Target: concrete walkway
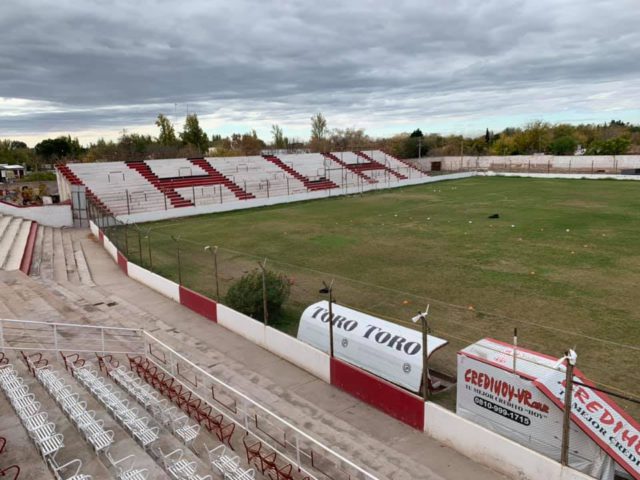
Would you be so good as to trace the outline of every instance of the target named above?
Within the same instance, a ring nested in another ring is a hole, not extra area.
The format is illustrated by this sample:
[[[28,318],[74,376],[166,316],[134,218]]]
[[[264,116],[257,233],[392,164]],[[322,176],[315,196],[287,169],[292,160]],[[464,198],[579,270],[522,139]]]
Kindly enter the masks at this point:
[[[495,479],[504,477],[430,438],[422,432],[417,431],[348,395],[245,339],[200,316],[123,275],[108,255],[86,230],[76,230],[73,237],[81,243],[96,287],[67,285],[78,296],[87,297],[87,303],[96,299],[91,296],[101,295],[119,299],[119,307],[132,313],[119,316],[119,324],[131,327],[143,327],[169,344],[208,371],[222,379],[367,470],[380,477],[398,480],[423,479]]]

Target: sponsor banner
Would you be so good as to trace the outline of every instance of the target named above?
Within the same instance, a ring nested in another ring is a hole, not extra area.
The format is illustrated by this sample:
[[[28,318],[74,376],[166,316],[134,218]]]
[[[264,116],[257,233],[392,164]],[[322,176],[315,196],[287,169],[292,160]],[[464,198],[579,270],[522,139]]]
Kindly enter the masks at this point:
[[[392,323],[334,303],[332,306],[333,320],[334,350],[335,356],[389,381],[415,392],[420,390],[422,375],[422,332]],[[329,352],[329,305],[326,300],[310,305],[301,316],[297,338],[302,341],[324,352]],[[445,340],[429,335],[427,339],[427,351],[429,355],[449,342]]]
[[[562,411],[555,403],[540,391],[529,377],[512,371],[505,366],[511,362],[491,365],[483,358],[461,353],[458,357],[457,414],[538,452],[559,461],[561,449],[563,416]],[[600,479],[613,479],[614,467],[613,462],[596,443],[591,440],[575,425],[571,425],[570,430],[571,444],[569,462],[571,467]],[[519,360],[523,367],[525,361]]]
[[[571,411],[571,418],[587,435],[611,456],[635,479],[640,479],[640,426],[621,409],[605,395],[590,388],[580,385],[573,385],[573,391]],[[566,383],[565,381],[566,373],[556,371],[537,379],[534,383],[548,398],[563,409]],[[586,379],[580,375],[573,378],[581,383],[588,383]]]

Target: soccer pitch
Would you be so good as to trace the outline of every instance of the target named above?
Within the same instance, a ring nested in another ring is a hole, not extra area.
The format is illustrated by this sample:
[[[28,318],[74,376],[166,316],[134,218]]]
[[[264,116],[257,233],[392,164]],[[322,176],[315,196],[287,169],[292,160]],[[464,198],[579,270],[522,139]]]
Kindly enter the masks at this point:
[[[445,352],[435,354],[433,367],[453,374],[456,350],[485,336],[511,342],[514,327],[518,328],[520,345],[559,357],[568,348],[576,347],[579,356],[578,365],[592,380],[640,396],[640,263],[640,183],[632,181],[596,180],[562,180],[486,177],[464,179],[335,198],[145,224],[152,253],[152,269],[177,281],[177,250],[179,246],[183,284],[215,298],[216,291],[212,257],[203,245],[219,245],[218,264],[220,295],[245,272],[256,268],[258,260],[268,258],[267,267],[287,274],[292,279],[292,293],[284,316],[275,325],[295,335],[297,318],[305,306],[324,297],[318,291],[323,280],[335,279],[334,289],[337,302],[397,321],[407,321],[430,302],[432,332],[451,341]],[[129,237],[129,259],[148,265],[147,245]]]

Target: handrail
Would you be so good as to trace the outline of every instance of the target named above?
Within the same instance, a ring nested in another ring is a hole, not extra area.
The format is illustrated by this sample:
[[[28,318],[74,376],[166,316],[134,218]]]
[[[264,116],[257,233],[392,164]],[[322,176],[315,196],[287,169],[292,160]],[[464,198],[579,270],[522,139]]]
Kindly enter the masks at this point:
[[[145,336],[149,338],[169,351],[178,358],[187,363],[192,367],[210,379],[237,395],[262,411],[278,420],[284,425],[333,456],[371,480],[379,480],[378,478],[363,469],[346,458],[299,429],[289,422],[260,404],[248,396],[209,373],[182,355],[148,332],[143,330]]]

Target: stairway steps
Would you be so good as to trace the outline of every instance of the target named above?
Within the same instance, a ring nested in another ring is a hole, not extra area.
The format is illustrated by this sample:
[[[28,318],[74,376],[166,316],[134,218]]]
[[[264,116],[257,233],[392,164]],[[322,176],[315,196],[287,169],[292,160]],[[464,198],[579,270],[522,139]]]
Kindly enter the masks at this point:
[[[52,257],[53,275],[53,279],[59,282],[67,281],[67,267],[66,265],[64,249],[62,237],[62,231],[59,229],[53,229],[53,244]]]
[[[16,217],[12,217],[1,238],[0,239],[0,268],[4,268],[9,258],[17,235],[24,220]]]
[[[23,220],[20,225],[18,230],[16,233],[12,247],[8,254],[4,267],[6,271],[19,270],[28,240],[32,222],[28,220]]]
[[[238,199],[250,199],[256,197],[251,193],[247,192],[230,179],[211,166],[206,159],[190,159],[189,161],[193,164],[201,168],[210,175],[211,180],[216,182],[212,184],[222,184],[231,190]]]
[[[313,181],[298,172],[285,163],[279,158],[273,155],[261,155],[264,159],[276,165],[283,170],[289,173],[304,184],[307,189],[313,191],[338,188],[340,187],[331,180]]]
[[[81,284],[89,286],[95,286],[84,253],[81,243],[77,240],[73,239],[73,245],[74,255]]]
[[[34,246],[33,257],[31,266],[30,271],[31,276],[40,276],[40,268],[42,260],[43,254],[44,232],[44,226],[39,224],[36,235],[36,240]]]
[[[67,231],[63,230],[61,232],[65,263],[67,276],[66,277],[67,281],[76,284],[80,284],[80,278],[77,267],[72,242],[70,235]]]
[[[329,152],[321,154],[326,158],[328,158],[339,164],[358,175],[369,183],[373,184],[374,183],[378,183],[376,180],[363,173],[356,165],[347,163],[332,153]]]
[[[177,193],[174,189],[175,187],[166,185],[151,169],[144,161],[137,161],[135,162],[127,162],[127,166],[132,169],[137,171],[159,191],[165,195],[169,200],[173,207],[193,206],[194,204]]]

